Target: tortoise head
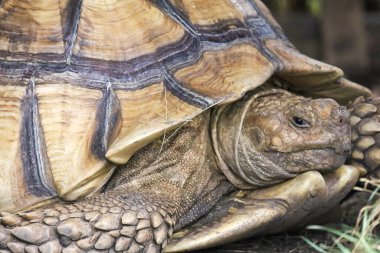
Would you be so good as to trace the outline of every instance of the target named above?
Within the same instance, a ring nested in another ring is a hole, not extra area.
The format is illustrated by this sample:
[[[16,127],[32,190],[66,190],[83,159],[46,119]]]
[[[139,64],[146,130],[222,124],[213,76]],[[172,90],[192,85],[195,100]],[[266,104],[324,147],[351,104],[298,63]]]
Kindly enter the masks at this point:
[[[265,186],[277,183],[307,171],[327,171],[335,169],[344,164],[351,149],[351,129],[349,119],[349,113],[346,108],[331,99],[312,99],[294,95],[283,90],[269,90],[253,95],[248,95],[240,101],[219,110],[216,116],[217,120],[214,124],[213,139],[221,170],[234,185],[244,189]]]

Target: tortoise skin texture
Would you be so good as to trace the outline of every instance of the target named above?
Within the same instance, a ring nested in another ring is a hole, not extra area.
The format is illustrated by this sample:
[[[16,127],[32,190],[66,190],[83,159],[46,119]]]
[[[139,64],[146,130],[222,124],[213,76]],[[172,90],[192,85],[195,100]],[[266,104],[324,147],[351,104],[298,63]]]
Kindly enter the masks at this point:
[[[197,0],[118,1],[114,0],[35,0],[31,1],[3,0],[0,4],[0,209],[0,250],[16,252],[78,252],[96,250],[139,252],[157,252],[163,249],[172,233],[208,213],[223,196],[237,189],[253,189],[283,181],[300,174],[280,172],[264,184],[254,185],[251,178],[236,174],[232,152],[219,152],[219,142],[212,141],[216,111],[237,102],[246,94],[261,94],[263,83],[269,83],[265,90],[280,89],[311,97],[331,98],[344,105],[360,96],[369,97],[370,91],[344,78],[341,69],[308,58],[295,49],[264,5],[258,0],[223,0],[216,2]],[[276,196],[282,188],[284,200],[290,203],[286,210],[279,211],[271,204],[274,211],[262,216],[251,215],[256,222],[245,227],[231,239],[239,239],[250,234],[260,234],[263,229],[260,224],[271,224],[277,216],[286,221],[276,232],[304,222],[311,211],[322,212],[316,205],[301,216],[292,211],[298,197],[302,203],[297,210],[308,204],[309,183],[316,187],[316,199],[328,207],[343,197],[357,180],[358,172],[354,167],[344,167],[330,174],[309,173],[281,186],[242,194],[250,200],[252,196]],[[376,112],[367,106],[360,115],[355,108],[374,103],[363,100],[352,105],[356,118],[350,121],[359,137],[376,140],[366,148],[355,138],[356,151],[352,158],[356,166],[376,170],[380,163],[374,153],[379,151],[376,133],[380,132]],[[206,227],[218,231],[221,220],[233,221],[229,231],[237,231],[234,212],[215,215],[206,219]],[[196,244],[194,248],[166,247],[173,251],[209,246],[224,242],[219,231],[216,239],[203,245],[198,240],[206,229],[199,229],[188,237]],[[335,150],[329,157],[346,150],[344,139],[350,137],[343,131],[345,137],[335,139],[342,145],[322,147]],[[266,210],[262,205],[249,204],[237,208],[246,213]],[[314,168],[312,164],[304,170],[327,169],[343,164],[343,158],[338,161],[322,168]],[[258,149],[257,154],[281,164],[269,153]],[[292,188],[296,181],[308,182],[302,189]],[[228,199],[219,206],[219,210],[225,210],[229,203]],[[246,201],[239,195],[233,195],[233,200]],[[177,234],[176,239],[183,237],[188,232]],[[363,127],[373,132],[360,132]],[[291,192],[299,191],[297,198]]]

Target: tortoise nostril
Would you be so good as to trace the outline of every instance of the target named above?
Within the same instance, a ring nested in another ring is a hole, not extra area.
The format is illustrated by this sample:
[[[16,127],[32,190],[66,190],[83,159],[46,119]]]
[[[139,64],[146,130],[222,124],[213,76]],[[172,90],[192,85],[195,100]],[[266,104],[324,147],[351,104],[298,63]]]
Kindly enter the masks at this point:
[[[340,126],[347,124],[349,121],[349,113],[345,107],[341,106],[335,108],[332,113],[331,116],[334,123]]]

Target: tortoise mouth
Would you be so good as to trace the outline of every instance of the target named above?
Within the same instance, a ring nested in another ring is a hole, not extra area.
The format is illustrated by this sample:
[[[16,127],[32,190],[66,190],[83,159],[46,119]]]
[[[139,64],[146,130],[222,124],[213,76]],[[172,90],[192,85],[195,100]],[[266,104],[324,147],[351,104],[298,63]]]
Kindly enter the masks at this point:
[[[285,169],[286,172],[297,174],[302,173],[308,171],[314,171],[325,172],[334,170],[344,164],[349,154],[349,151],[342,152],[338,152],[333,148],[317,148],[313,149],[306,149],[304,150],[286,153],[276,152],[263,152],[264,156],[281,167]]]

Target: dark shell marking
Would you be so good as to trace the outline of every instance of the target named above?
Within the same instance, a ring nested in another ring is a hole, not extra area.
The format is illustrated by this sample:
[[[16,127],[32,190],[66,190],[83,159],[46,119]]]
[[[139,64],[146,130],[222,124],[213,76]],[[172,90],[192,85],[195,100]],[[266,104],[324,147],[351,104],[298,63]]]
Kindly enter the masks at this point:
[[[35,86],[34,79],[32,78],[28,87],[26,90],[26,94],[22,100],[21,110],[23,114],[20,132],[21,130],[21,157],[23,165],[25,180],[28,192],[36,196],[44,196],[53,197],[57,195],[53,185],[50,170],[50,165],[47,158],[43,136],[43,132],[40,125],[39,115],[38,111],[37,98],[35,92]]]
[[[0,73],[4,75],[13,75],[17,73],[21,76],[26,77],[43,75],[47,72],[75,72],[87,77],[88,81],[79,85],[105,89],[109,80],[115,84],[114,89],[137,89],[155,82],[159,79],[163,79],[166,75],[176,69],[191,65],[198,60],[204,50],[211,47],[207,45],[212,42],[212,49],[222,49],[233,44],[250,43],[257,48],[273,62],[274,57],[261,43],[268,39],[280,39],[284,41],[285,37],[280,28],[271,26],[264,16],[259,12],[258,16],[248,16],[243,22],[239,20],[223,20],[215,24],[204,26],[198,26],[190,22],[183,13],[175,9],[170,1],[155,1],[154,5],[182,26],[185,31],[182,39],[173,43],[157,48],[153,54],[147,54],[125,61],[117,61],[89,58],[73,54],[73,47],[76,40],[78,26],[81,15],[82,1],[70,1],[62,15],[62,22],[64,49],[64,54],[42,53],[35,54],[20,52],[10,52],[0,50]],[[121,86],[116,85],[121,81],[129,84]],[[258,9],[253,1],[249,1],[253,8]],[[59,39],[52,37],[52,42]],[[192,101],[183,97],[186,102]],[[18,56],[27,60],[19,60]],[[93,82],[94,78],[98,82]]]

